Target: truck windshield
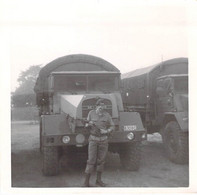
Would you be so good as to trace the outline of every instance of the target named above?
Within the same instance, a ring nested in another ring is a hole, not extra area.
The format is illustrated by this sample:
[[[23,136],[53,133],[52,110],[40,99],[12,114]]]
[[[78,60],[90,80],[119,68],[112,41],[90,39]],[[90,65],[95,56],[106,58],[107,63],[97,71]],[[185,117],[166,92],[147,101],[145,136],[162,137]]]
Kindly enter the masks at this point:
[[[89,75],[88,78],[88,90],[91,91],[104,91],[102,92],[113,91],[118,90],[118,78],[116,76],[104,75]]]
[[[58,75],[54,77],[54,90],[57,91],[66,91],[66,90],[74,92],[85,91],[100,91],[105,92],[118,90],[118,77],[113,75]]]
[[[73,76],[69,75],[58,75],[54,77],[54,90],[57,91],[67,91],[65,90],[72,91],[86,91],[87,87],[87,80],[86,76],[76,75],[78,76],[72,75]]]
[[[177,93],[188,93],[188,77],[180,77],[178,78],[174,78],[174,89],[176,92]]]

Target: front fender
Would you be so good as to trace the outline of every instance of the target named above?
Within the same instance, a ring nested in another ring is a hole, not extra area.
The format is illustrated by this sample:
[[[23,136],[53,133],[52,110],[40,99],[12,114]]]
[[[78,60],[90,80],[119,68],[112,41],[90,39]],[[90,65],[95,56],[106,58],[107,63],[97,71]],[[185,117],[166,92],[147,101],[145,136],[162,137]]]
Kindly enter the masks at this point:
[[[171,116],[173,115],[178,123],[180,127],[181,130],[185,132],[189,131],[188,130],[188,124],[189,120],[188,113],[186,112],[177,112],[173,113],[175,112],[171,112],[169,113],[165,113],[165,116],[171,115]]]
[[[188,131],[188,124],[189,120],[188,113],[184,112],[179,112],[175,113],[175,116],[178,123],[182,131]]]

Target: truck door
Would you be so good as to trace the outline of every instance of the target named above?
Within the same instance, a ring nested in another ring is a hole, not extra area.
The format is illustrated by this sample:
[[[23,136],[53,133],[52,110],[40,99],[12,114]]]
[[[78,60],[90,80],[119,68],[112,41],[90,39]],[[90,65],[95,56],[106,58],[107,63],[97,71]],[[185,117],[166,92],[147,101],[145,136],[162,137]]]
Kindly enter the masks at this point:
[[[172,111],[173,105],[172,85],[171,79],[169,78],[165,78],[157,81],[156,90],[156,111],[157,115],[165,114],[163,113],[165,112]]]

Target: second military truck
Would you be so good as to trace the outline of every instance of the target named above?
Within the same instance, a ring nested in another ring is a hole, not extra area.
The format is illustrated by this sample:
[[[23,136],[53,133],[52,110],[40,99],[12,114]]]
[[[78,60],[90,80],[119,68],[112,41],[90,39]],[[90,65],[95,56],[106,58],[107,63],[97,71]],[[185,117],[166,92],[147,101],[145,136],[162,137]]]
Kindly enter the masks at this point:
[[[129,170],[138,170],[140,163],[140,142],[146,139],[146,133],[141,120],[140,115],[136,112],[125,112],[123,106],[120,90],[120,71],[114,66],[108,62],[100,58],[94,56],[81,54],[75,54],[61,57],[49,63],[41,69],[34,89],[37,97],[37,102],[40,112],[40,145],[43,156],[43,171],[44,175],[56,175],[60,169],[59,168],[59,160],[64,151],[66,154],[66,158],[70,159],[70,155],[77,155],[80,153],[87,153],[87,149],[88,139],[90,132],[85,126],[87,116],[90,110],[94,109],[95,104],[99,97],[105,100],[105,110],[111,115],[115,125],[115,130],[109,141],[109,151],[115,152],[119,154],[122,165]]]
[[[160,132],[162,136],[165,147],[170,160],[176,163],[183,164],[188,162],[188,58],[176,58],[174,59],[168,60],[152,66],[126,73],[122,75],[122,83],[123,87],[122,92],[123,101],[125,109],[129,111],[135,111],[140,113],[143,123],[146,128],[148,133]]]

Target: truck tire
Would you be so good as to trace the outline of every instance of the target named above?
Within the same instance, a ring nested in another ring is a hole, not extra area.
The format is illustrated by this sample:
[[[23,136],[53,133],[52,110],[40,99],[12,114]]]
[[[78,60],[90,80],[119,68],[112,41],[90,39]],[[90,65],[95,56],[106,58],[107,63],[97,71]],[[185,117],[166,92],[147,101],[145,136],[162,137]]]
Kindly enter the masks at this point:
[[[167,154],[170,160],[175,163],[180,164],[184,164],[188,163],[189,156],[188,155],[188,132],[182,132],[180,129],[179,124],[175,121],[171,121],[166,124],[163,134],[163,140]]]
[[[50,147],[52,146],[48,147],[43,147],[43,174],[46,176],[50,176],[57,175],[59,170],[59,154],[58,147],[52,147],[54,146]]]
[[[121,164],[123,167],[124,168],[130,171],[136,171],[138,170],[140,166],[141,152],[141,146],[140,142],[136,142],[134,143],[129,143],[123,144],[120,148],[119,155]]]

